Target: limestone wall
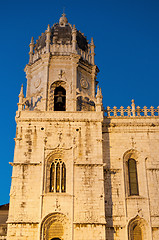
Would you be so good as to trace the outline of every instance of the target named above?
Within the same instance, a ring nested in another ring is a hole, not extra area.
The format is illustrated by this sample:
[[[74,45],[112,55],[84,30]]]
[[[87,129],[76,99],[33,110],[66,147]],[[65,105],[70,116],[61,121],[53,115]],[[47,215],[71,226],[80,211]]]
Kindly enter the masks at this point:
[[[103,118],[102,113],[92,112],[48,112],[28,111],[27,110],[20,112],[19,118],[16,118],[17,124],[17,131],[15,141],[16,145],[13,166],[10,206],[8,222],[8,240],[37,239],[49,240],[56,236],[66,240],[73,239],[79,240],[84,239],[95,240],[98,235],[104,240],[105,238],[105,222],[104,199],[102,137],[102,122]],[[60,159],[66,164],[66,192],[50,192],[50,163],[55,159]],[[87,230],[89,233],[89,239],[86,234]],[[54,230],[56,225],[56,232]]]
[[[105,182],[105,204],[107,227],[107,240],[114,239],[114,240],[121,239],[128,239],[128,234],[129,224],[132,220],[135,221],[141,222],[142,227],[143,239],[153,239],[157,240],[159,237],[158,233],[159,225],[158,223],[159,219],[159,204],[158,200],[159,196],[158,187],[159,175],[159,123],[158,118],[146,118],[142,117],[138,118],[118,118],[105,119],[103,126],[103,151]],[[129,182],[127,175],[126,162],[130,156],[135,159],[137,163],[137,169],[139,192],[139,196],[130,196],[129,191]]]

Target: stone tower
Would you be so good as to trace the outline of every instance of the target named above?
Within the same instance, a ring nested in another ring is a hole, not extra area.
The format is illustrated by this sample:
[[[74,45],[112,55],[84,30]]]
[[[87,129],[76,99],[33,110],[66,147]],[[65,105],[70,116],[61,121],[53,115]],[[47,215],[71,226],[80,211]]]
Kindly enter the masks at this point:
[[[101,90],[98,87],[96,95],[96,76],[99,70],[94,62],[94,44],[92,38],[89,45],[85,35],[72,26],[68,21],[64,13],[59,22],[48,28],[39,38],[35,44],[33,39],[31,39],[29,56],[29,62],[25,68],[27,79],[27,92],[25,98],[23,94],[23,85],[19,95],[18,110],[16,114],[16,121],[17,125],[15,143],[15,149],[13,166],[11,190],[10,195],[10,207],[9,211],[7,240],[87,240],[106,240],[105,231],[105,211],[103,165],[102,138],[102,125],[103,119]]]

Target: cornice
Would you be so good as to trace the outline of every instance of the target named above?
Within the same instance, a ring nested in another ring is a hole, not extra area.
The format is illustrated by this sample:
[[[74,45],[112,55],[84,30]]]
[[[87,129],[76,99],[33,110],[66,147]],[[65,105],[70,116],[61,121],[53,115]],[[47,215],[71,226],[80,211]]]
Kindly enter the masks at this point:
[[[134,122],[136,121],[132,122],[119,122],[107,123],[103,123],[103,129],[104,127],[107,128],[114,128],[112,129],[119,127],[131,127],[135,126],[142,127],[153,127],[151,128],[159,127],[159,121],[154,123],[153,124],[153,120],[150,122],[142,122],[142,120],[141,118],[141,122]]]
[[[22,163],[18,162],[20,163],[16,162],[10,162],[8,163],[12,166],[26,165],[40,165],[43,163],[40,162],[36,162],[38,163],[34,162],[36,163],[32,162],[20,162]]]
[[[103,163],[74,163],[74,165],[79,166],[86,166],[90,167],[94,166],[95,167],[102,166],[103,168]]]
[[[25,110],[20,112],[20,116],[19,117],[15,117],[16,122],[39,122],[89,122],[97,122],[102,123],[103,119],[103,117],[102,113],[93,111],[83,112],[62,112],[44,111],[33,111]]]
[[[26,221],[27,222],[23,221],[8,221],[5,223],[10,224],[29,224],[30,225],[35,224],[39,224],[39,222],[34,222],[30,221],[32,222]]]
[[[106,222],[97,222],[93,221],[91,222],[73,222],[74,225],[80,225],[78,226],[84,225],[82,226],[91,225],[106,225]]]
[[[17,123],[22,122],[29,122],[27,123],[36,122],[40,122],[38,123],[43,122],[75,122],[73,123],[80,122],[102,122],[102,119],[101,121],[99,120],[91,119],[93,120],[89,119],[83,119],[85,118],[81,119],[62,119],[48,118],[50,119],[46,118],[23,118],[19,119],[21,118],[16,118],[16,121]]]

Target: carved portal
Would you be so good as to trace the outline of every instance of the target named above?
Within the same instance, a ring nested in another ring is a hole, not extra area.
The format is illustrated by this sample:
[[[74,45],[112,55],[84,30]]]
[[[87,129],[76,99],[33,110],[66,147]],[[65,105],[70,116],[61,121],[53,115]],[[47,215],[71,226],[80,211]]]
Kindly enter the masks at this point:
[[[50,240],[55,239],[66,240],[70,239],[69,222],[69,221],[65,215],[60,213],[52,213],[45,217],[42,223],[41,228],[41,240]]]
[[[149,227],[147,223],[144,219],[137,215],[136,217],[131,220],[130,221],[128,225],[128,239],[131,240],[136,240],[134,239],[141,240],[146,240],[150,239]]]

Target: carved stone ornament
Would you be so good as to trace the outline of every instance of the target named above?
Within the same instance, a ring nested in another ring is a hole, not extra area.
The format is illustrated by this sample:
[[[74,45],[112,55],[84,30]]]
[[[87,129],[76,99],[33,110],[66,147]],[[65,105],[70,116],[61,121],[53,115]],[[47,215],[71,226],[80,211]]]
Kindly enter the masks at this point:
[[[81,87],[85,89],[89,88],[88,87],[88,83],[86,79],[82,77],[80,81]]]
[[[39,78],[35,80],[34,83],[35,88],[38,88],[39,87],[41,83],[41,79]]]

